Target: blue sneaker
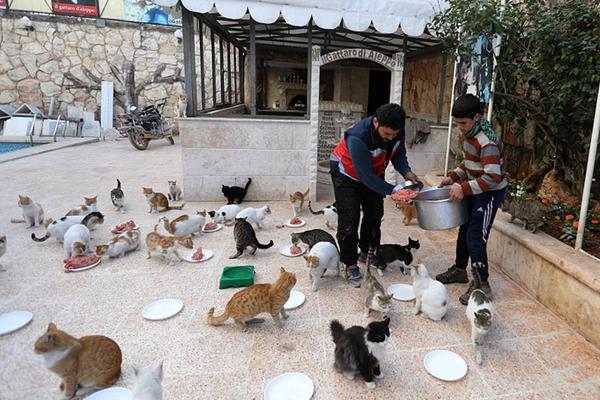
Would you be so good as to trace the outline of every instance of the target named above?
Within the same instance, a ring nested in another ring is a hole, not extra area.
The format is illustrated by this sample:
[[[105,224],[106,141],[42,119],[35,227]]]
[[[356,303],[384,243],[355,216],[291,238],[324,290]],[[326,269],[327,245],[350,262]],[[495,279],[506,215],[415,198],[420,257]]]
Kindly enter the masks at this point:
[[[349,283],[353,286],[357,288],[361,286],[362,280],[363,278],[359,268],[356,264],[348,267],[347,268],[347,279]]]

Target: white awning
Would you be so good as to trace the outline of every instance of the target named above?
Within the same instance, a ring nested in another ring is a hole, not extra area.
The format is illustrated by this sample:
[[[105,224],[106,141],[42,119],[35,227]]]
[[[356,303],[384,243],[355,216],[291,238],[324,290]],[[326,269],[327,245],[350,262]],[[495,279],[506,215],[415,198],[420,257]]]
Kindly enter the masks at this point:
[[[184,7],[191,11],[198,13],[208,13],[215,7],[216,11],[223,17],[236,20],[244,18],[248,10],[252,18],[259,23],[266,24],[274,23],[281,15],[290,26],[303,26],[307,25],[311,17],[316,25],[324,29],[333,29],[339,26],[342,21],[346,28],[355,31],[364,31],[368,29],[371,23],[377,31],[384,33],[396,33],[400,27],[402,32],[409,36],[418,36],[424,33],[425,26],[436,13],[449,7],[444,0],[330,0],[324,1],[310,0],[181,0]],[[178,0],[152,0],[157,4],[165,6],[174,6]]]

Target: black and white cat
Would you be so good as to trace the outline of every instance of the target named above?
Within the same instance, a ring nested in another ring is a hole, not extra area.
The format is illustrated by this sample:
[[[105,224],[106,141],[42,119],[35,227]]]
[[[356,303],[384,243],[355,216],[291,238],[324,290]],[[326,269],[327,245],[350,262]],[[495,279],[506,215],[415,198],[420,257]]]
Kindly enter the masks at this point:
[[[346,329],[336,320],[331,321],[330,326],[331,333],[335,344],[335,361],[334,366],[338,371],[343,373],[348,379],[353,380],[358,373],[362,376],[368,389],[374,389],[376,385],[373,378],[382,379],[384,374],[381,371],[380,365],[385,355],[385,349],[390,336],[389,325],[390,319],[386,318],[382,321],[375,321],[368,324],[366,328],[360,326],[356,326]]]
[[[325,207],[319,211],[314,211],[311,207],[311,200],[308,204],[310,212],[314,215],[318,215],[323,214],[326,221],[326,226],[333,230],[337,230],[338,224],[338,215],[336,205],[336,203],[334,203]]]
[[[291,240],[292,244],[297,246],[301,242],[302,242],[308,245],[308,250],[310,251],[314,245],[320,242],[331,242],[337,249],[337,244],[333,236],[327,232],[321,229],[312,229],[307,231],[291,233]]]
[[[116,209],[122,213],[125,213],[124,206],[124,193],[121,188],[121,183],[119,179],[117,179],[117,187],[111,190],[111,200]]]
[[[236,199],[238,204],[241,204],[247,192],[248,188],[253,179],[249,178],[244,188],[237,186],[231,186],[222,185],[222,192],[228,200],[228,204],[233,204]]]
[[[375,257],[372,261],[372,265],[377,268],[380,276],[383,276],[383,272],[387,267],[388,264],[396,261],[402,261],[405,267],[401,267],[401,273],[406,274],[408,269],[415,259],[415,252],[420,248],[420,244],[418,240],[414,240],[409,237],[409,241],[407,245],[388,244],[380,245],[377,249]]]

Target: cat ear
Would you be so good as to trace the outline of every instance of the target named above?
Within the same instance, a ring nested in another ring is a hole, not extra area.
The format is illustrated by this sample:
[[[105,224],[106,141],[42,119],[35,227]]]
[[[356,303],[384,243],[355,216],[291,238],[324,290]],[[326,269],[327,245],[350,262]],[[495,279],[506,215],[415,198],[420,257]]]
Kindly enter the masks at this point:
[[[133,367],[135,375],[138,376],[139,372],[139,369],[135,367]]]
[[[163,366],[164,360],[163,360],[155,367],[153,372],[154,372],[155,377],[158,378],[159,381],[162,381],[163,377]]]
[[[280,267],[280,271],[282,274],[286,272],[286,270],[282,267]]]
[[[386,316],[384,319],[384,323],[387,324],[385,325],[389,327],[390,319],[390,318]]]
[[[55,324],[51,322],[51,324],[50,322],[47,328],[47,331],[52,331],[57,329],[57,328]]]

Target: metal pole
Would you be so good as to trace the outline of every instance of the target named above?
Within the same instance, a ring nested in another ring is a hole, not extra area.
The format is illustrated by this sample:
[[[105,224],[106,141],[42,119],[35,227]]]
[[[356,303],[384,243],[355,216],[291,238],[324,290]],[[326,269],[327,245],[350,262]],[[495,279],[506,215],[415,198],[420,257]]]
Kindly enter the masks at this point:
[[[598,138],[600,130],[600,85],[599,85],[591,140],[584,185],[582,202],[579,217],[579,226],[577,232],[575,247],[576,251],[582,248],[588,208],[592,181],[594,172],[595,162],[598,145]]]
[[[449,157],[451,140],[452,124],[453,124],[452,113],[451,111],[454,103],[454,92],[456,84],[457,76],[457,70],[459,57],[457,52],[454,62],[454,68],[452,84],[451,89],[451,94],[450,109],[448,127],[447,141],[447,145],[445,159],[445,165],[444,174],[445,178],[448,174],[449,162]]]
[[[251,92],[250,107],[251,115],[254,116],[256,115],[256,91],[257,87],[256,76],[256,39],[255,24],[254,19],[250,18],[250,76]]]
[[[306,106],[307,106],[306,111],[306,119],[310,120],[311,98],[311,93],[312,87],[311,83],[312,75],[312,16],[308,23],[307,31],[308,35],[307,45],[308,53],[307,67],[306,94],[307,99]]]
[[[497,64],[497,60],[500,54],[501,43],[501,39],[502,39],[500,35],[494,35],[493,42],[496,38],[496,45],[493,50],[494,52],[493,66],[492,79],[490,87],[490,97],[488,105],[487,120],[491,122],[492,115],[494,103],[494,96],[496,81],[497,72],[496,69]],[[500,13],[502,18],[506,4],[506,0],[502,0]]]
[[[200,46],[200,68],[201,78],[200,76],[201,82],[201,104],[202,110],[206,109],[206,104],[205,81],[205,70],[204,55],[205,51],[204,44],[204,26],[201,18],[198,18],[198,23]]]
[[[438,99],[437,110],[437,123],[440,124],[442,120],[444,95],[446,83],[446,77],[447,69],[448,57],[447,53],[443,53],[442,61],[442,65],[440,73],[440,87]]]
[[[186,93],[188,97],[187,112],[186,116],[191,117],[195,116],[198,111],[197,102],[196,73],[195,56],[195,14],[185,8],[182,8],[182,15],[183,43],[184,63],[185,85]]]

